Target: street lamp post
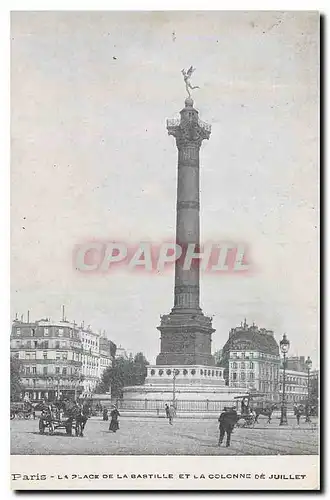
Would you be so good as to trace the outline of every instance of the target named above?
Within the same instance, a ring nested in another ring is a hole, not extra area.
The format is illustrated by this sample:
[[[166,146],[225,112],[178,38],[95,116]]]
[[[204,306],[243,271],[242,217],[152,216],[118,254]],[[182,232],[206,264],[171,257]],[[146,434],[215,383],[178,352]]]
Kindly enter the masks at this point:
[[[305,422],[311,422],[310,417],[310,413],[309,409],[310,405],[310,372],[312,364],[312,362],[309,356],[308,357],[305,363],[307,368],[307,394],[306,413],[306,418]]]
[[[283,338],[280,342],[280,348],[283,355],[283,378],[282,383],[283,387],[282,396],[281,413],[280,424],[278,425],[288,425],[287,416],[286,399],[285,395],[286,373],[286,355],[288,352],[290,346],[290,342],[287,339],[286,334],[283,334]]]

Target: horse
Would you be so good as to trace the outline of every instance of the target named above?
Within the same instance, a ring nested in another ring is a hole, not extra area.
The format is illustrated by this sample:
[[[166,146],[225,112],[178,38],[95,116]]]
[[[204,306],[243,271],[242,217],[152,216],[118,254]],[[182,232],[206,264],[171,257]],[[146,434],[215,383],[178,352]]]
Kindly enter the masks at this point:
[[[265,407],[256,407],[254,408],[255,416],[255,423],[258,423],[258,419],[260,415],[262,415],[268,417],[267,423],[270,423],[273,411],[275,410],[277,406],[276,404],[272,404]]]
[[[76,423],[75,431],[77,436],[83,437],[83,433],[85,428],[86,423],[90,415],[90,408],[86,405],[80,406],[82,405],[76,404],[74,412],[74,416]]]

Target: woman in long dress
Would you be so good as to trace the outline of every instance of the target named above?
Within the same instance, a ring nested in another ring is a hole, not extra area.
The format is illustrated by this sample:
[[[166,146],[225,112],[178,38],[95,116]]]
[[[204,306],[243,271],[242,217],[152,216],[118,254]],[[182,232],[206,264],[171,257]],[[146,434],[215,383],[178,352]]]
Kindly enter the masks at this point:
[[[119,429],[119,425],[118,418],[120,415],[120,414],[116,406],[113,406],[113,408],[110,414],[111,416],[111,420],[109,428],[109,431],[115,432]]]

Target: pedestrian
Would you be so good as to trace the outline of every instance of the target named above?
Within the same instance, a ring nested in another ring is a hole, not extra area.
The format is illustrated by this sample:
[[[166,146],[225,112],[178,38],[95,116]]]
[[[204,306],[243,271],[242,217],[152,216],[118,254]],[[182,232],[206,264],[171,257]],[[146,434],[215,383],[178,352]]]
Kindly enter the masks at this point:
[[[222,443],[226,433],[226,447],[229,447],[230,445],[231,434],[236,423],[237,423],[238,417],[237,413],[235,408],[229,408],[225,407],[224,410],[219,417],[218,422],[219,420],[219,428],[220,432],[218,445],[220,446]]]
[[[108,410],[105,406],[103,409],[103,421],[108,421]]]
[[[165,404],[165,408],[166,418],[170,419],[169,418],[170,414],[169,413],[169,405],[167,404]]]
[[[109,428],[109,430],[115,433],[119,428],[119,425],[118,418],[120,415],[120,414],[116,406],[117,405],[113,405],[112,410],[110,414],[111,416],[111,420]]]
[[[169,424],[172,425],[173,425],[173,421],[175,414],[175,409],[173,405],[174,404],[171,404],[168,411]]]
[[[296,404],[294,407],[294,415],[296,416],[297,424],[300,425],[300,415],[301,417],[300,409]]]

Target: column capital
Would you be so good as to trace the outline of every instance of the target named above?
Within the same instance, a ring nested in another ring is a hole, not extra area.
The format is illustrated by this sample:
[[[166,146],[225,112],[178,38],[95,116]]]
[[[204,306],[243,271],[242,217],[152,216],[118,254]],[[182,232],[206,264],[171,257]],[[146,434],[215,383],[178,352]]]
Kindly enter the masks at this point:
[[[195,147],[200,148],[203,140],[205,139],[209,139],[211,132],[211,126],[199,120],[184,120],[167,120],[167,126],[168,134],[174,136],[176,140],[177,147],[179,150],[186,146]]]

